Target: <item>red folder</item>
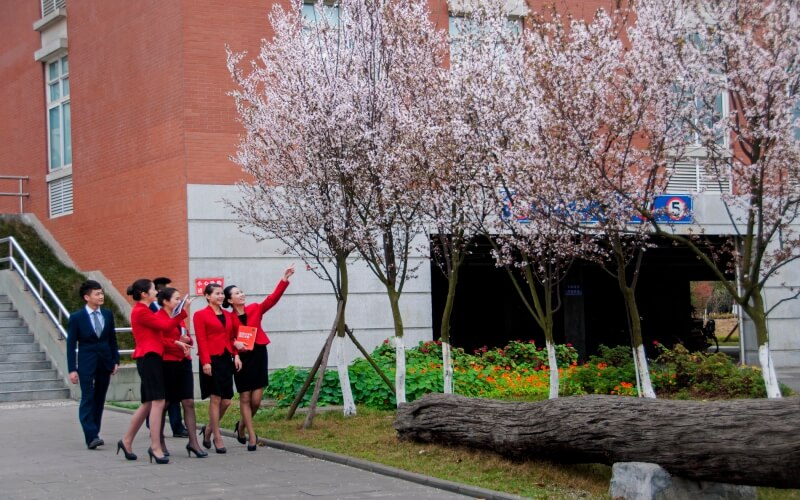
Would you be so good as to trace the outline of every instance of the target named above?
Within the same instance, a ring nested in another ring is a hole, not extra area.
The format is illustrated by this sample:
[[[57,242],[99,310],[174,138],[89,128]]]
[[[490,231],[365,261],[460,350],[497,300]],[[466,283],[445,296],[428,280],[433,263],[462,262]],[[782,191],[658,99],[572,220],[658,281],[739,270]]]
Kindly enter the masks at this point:
[[[244,326],[239,326],[237,335],[236,340],[245,344],[245,350],[251,350],[253,349],[256,337],[257,329],[256,327]]]

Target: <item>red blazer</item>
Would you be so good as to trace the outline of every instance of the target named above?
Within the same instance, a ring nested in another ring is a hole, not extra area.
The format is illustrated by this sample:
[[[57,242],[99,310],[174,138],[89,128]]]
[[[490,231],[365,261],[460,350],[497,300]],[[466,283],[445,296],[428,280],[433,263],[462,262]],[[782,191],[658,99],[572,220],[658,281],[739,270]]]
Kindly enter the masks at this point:
[[[165,341],[163,356],[163,361],[181,361],[184,359],[191,359],[191,355],[188,354],[184,355],[183,349],[173,343],[181,337],[181,327],[188,332],[184,321],[181,321],[178,326],[161,332],[162,336]],[[162,307],[156,314],[156,316],[162,319],[170,319],[169,316]],[[189,345],[193,345],[193,341],[189,335]]]
[[[138,301],[134,306],[131,313],[131,325],[135,343],[135,349],[132,357],[135,358],[141,357],[150,352],[163,356],[164,348],[170,341],[166,340],[162,335],[162,331],[176,328],[187,316],[185,309],[177,316],[171,319],[158,316],[147,306]]]
[[[266,345],[270,343],[270,340],[262,327],[262,319],[264,314],[278,302],[289,285],[288,281],[281,280],[278,284],[273,292],[269,295],[260,303],[253,303],[245,305],[245,311],[247,318],[247,326],[255,326],[257,329],[255,343],[261,345]]]
[[[194,313],[193,322],[198,349],[198,354],[201,365],[210,364],[212,355],[220,355],[227,351],[232,355],[239,354],[232,344],[240,323],[238,318],[231,312],[222,309],[226,322],[224,327],[217,317],[212,308],[209,306]]]

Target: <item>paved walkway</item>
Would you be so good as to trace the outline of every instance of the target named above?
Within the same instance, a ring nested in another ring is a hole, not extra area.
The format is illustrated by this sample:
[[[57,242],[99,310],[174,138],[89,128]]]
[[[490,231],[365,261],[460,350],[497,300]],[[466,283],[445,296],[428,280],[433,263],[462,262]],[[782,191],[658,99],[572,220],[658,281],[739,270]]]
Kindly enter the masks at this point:
[[[129,423],[130,415],[108,410],[104,413],[102,436],[107,444],[93,451],[86,450],[77,418],[77,403],[69,400],[40,402],[0,404],[0,426],[3,438],[0,442],[0,499],[97,499],[135,498],[164,499],[190,498],[195,500],[220,498],[311,499],[369,499],[380,498],[447,499],[471,498],[439,489],[271,447],[261,447],[255,452],[249,452],[230,437],[225,438],[228,453],[222,456],[212,452],[207,459],[187,458],[184,448],[187,440],[168,437],[167,444],[172,454],[170,463],[166,465],[149,464],[147,455],[148,435],[145,428],[137,435],[133,450],[140,459],[127,462],[122,455],[115,455],[116,443]]]

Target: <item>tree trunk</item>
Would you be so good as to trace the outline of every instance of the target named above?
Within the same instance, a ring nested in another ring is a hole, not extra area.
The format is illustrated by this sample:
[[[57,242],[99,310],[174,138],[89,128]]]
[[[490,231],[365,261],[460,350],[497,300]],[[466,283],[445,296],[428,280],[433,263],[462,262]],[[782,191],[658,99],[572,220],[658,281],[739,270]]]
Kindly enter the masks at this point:
[[[407,402],[406,401],[405,383],[406,375],[405,348],[404,346],[403,337],[394,337],[396,361],[395,386],[396,390],[396,401],[398,408],[400,404]]]
[[[394,341],[396,354],[395,389],[396,401],[398,405],[406,402],[405,380],[406,376],[405,351],[403,339],[403,327],[402,318],[399,307],[399,302],[400,294],[393,290],[387,288],[387,290],[390,302],[394,325],[395,335]]]
[[[443,377],[443,392],[446,394],[453,394],[453,368],[450,344],[442,339]]]
[[[549,387],[549,399],[559,398],[559,376],[555,346],[552,340],[548,339],[546,341],[546,346],[548,355],[549,371],[550,382]]]
[[[461,260],[460,254],[454,249],[454,254],[451,260],[451,268],[448,278],[448,290],[444,310],[442,314],[442,320],[440,332],[440,336],[442,344],[443,391],[447,394],[453,394],[453,370],[449,338],[450,326],[450,320],[452,313],[458,279],[458,273]]]
[[[768,335],[767,318],[764,309],[764,304],[761,290],[754,290],[751,301],[753,303],[745,309],[748,315],[752,320],[754,324],[756,332],[756,338],[758,346],[758,357],[768,398],[780,398],[782,397],[774,365],[769,348]]]
[[[647,462],[659,464],[674,475],[691,479],[785,488],[800,488],[800,476],[797,472],[800,456],[800,398],[709,401],[658,400],[617,396],[591,396],[558,398],[535,403],[517,403],[440,394],[430,394],[399,408],[394,425],[400,438],[423,442],[443,443],[490,450],[515,459],[540,458],[569,463],[586,463]]]
[[[345,358],[345,349],[346,321],[345,317],[347,300],[349,289],[349,279],[346,259],[346,255],[340,255],[337,259],[337,267],[339,275],[339,290],[341,314],[338,315],[337,336],[334,340],[337,368],[343,400],[343,412],[344,416],[354,416],[357,412],[349,377],[348,365]]]
[[[345,358],[345,337],[337,335],[334,339],[334,350],[336,357],[340,386],[342,392],[343,402],[343,412],[344,416],[353,416],[357,414],[356,407],[350,383],[348,368],[348,364]]]

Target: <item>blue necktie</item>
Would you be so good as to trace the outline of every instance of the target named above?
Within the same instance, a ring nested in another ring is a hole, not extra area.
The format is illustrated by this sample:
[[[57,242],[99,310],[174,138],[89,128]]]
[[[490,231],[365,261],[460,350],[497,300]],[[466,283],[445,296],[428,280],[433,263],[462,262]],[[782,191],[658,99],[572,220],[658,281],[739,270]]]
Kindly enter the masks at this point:
[[[92,313],[93,319],[93,323],[95,332],[98,338],[101,336],[102,330],[103,328],[100,322],[99,313],[100,315],[99,311],[95,311]]]

